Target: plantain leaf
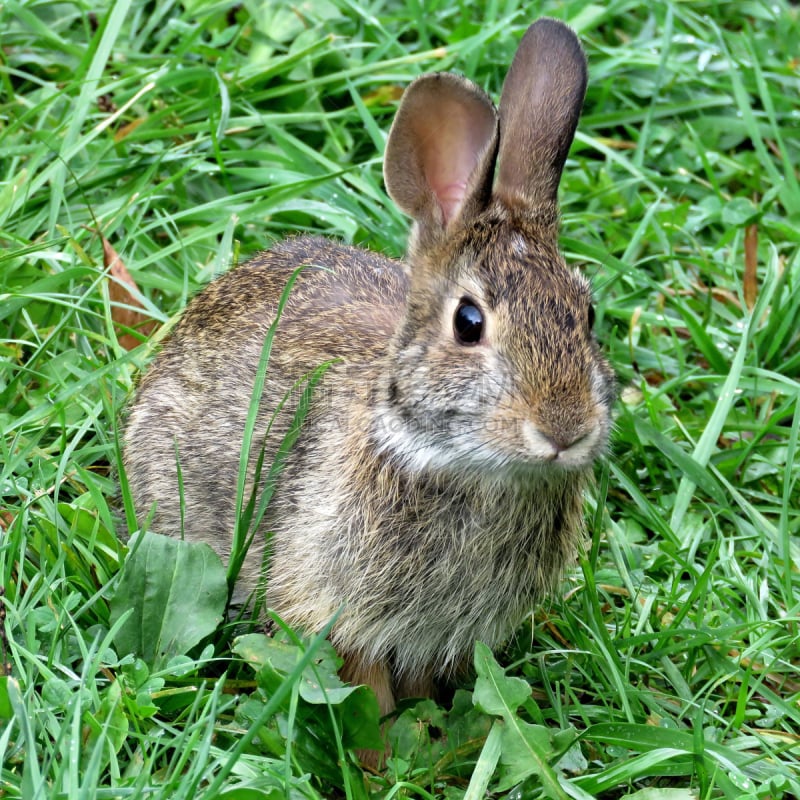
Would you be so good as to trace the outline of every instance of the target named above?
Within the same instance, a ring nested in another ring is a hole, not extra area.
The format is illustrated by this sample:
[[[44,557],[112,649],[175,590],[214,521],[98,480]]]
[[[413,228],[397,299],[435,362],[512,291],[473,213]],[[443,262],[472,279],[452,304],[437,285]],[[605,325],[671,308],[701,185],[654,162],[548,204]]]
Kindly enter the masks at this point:
[[[477,675],[473,697],[476,707],[488,714],[507,717],[513,716],[518,708],[530,697],[531,689],[527,682],[520,678],[506,676],[505,671],[499,666],[489,648],[481,642],[476,642],[474,659]]]
[[[190,542],[148,532],[138,535],[126,560],[120,581],[110,601],[110,616],[112,624],[131,611],[114,636],[115,646],[120,653],[138,655],[153,671],[162,668],[174,657],[183,655],[216,629],[223,617],[227,595],[225,571],[219,558],[207,544]]]
[[[486,713],[502,717],[503,723],[500,739],[500,765],[497,791],[506,791],[532,776],[538,776],[546,796],[555,800],[567,800],[568,795],[562,786],[558,773],[551,764],[555,758],[557,751],[552,732],[545,727],[526,722],[517,715],[517,710],[530,696],[530,686],[522,678],[508,677],[497,663],[488,647],[478,641],[475,648],[475,664],[477,676],[473,698],[475,705]]]

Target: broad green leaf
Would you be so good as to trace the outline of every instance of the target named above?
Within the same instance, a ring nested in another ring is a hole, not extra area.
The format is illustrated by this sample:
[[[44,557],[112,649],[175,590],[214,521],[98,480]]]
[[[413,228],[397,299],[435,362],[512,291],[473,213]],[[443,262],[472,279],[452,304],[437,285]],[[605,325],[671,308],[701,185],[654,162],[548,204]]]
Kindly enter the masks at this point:
[[[722,214],[722,223],[729,226],[740,227],[749,224],[755,221],[759,213],[758,209],[750,199],[745,197],[737,197],[732,199],[723,207]]]
[[[497,663],[489,648],[481,642],[476,642],[474,660],[477,676],[473,698],[475,705],[487,714],[509,717],[513,716],[517,709],[530,697],[531,689],[527,682],[520,678],[506,676],[505,672]]]
[[[545,727],[525,722],[517,718],[506,720],[501,739],[501,762],[499,776],[498,791],[506,791],[534,774],[541,778],[547,797],[564,797],[563,791],[558,785],[556,774],[550,764],[554,755],[554,751],[549,730]]]
[[[104,748],[103,762],[108,763],[112,754],[116,754],[120,751],[128,736],[130,724],[121,701],[121,691],[119,681],[113,681],[104,693],[100,706],[95,714],[84,713],[84,723],[88,731],[83,752],[83,757],[88,759],[93,750],[99,743]]]
[[[444,731],[447,725],[445,712],[433,700],[427,699],[418,702],[400,713],[391,726],[388,735],[392,748],[393,759],[399,758],[412,765],[425,764],[438,760],[445,752],[441,741],[431,737],[431,727]]]
[[[350,687],[350,693],[345,696],[337,707],[340,723],[342,729],[343,745],[350,749],[382,749],[384,745],[380,722],[381,716],[377,699],[373,691],[366,686]]]
[[[241,636],[235,640],[232,651],[243,659],[256,671],[268,665],[280,672],[289,673],[296,665],[299,660],[298,646],[261,633],[254,633]]]
[[[288,642],[279,635],[273,637],[262,634],[247,634],[237,639],[232,649],[256,670],[259,681],[269,690],[270,685],[280,681],[293,670],[305,652],[305,644]],[[354,687],[345,685],[338,676],[338,667],[341,662],[329,642],[323,642],[319,649],[313,662],[304,670],[298,685],[300,696],[307,702],[317,704],[337,704],[342,702],[354,691]]]
[[[66,681],[60,678],[52,677],[43,684],[41,692],[43,700],[51,707],[62,710],[66,709],[73,697],[74,692]]]
[[[183,655],[216,629],[222,619],[227,597],[225,571],[219,558],[207,544],[189,542],[148,532],[132,545],[123,569],[122,576],[110,601],[110,617],[112,624],[128,610],[132,612],[117,632],[113,643],[121,654],[133,653],[144,660],[151,669],[160,669],[176,656]]]
[[[556,754],[551,731],[540,725],[534,725],[518,718],[517,710],[530,695],[532,689],[524,679],[506,676],[505,672],[497,663],[487,646],[479,642],[475,646],[475,664],[478,675],[473,697],[476,706],[486,712],[503,718],[501,745],[499,791],[507,790],[534,774],[540,779],[546,796],[563,800],[568,797],[561,785],[557,774],[550,763]]]
[[[318,647],[313,662],[307,666],[297,680],[297,690],[303,701],[313,706],[325,705],[336,706],[345,747],[354,748],[383,747],[380,731],[380,711],[374,693],[367,687],[349,686],[343,683],[338,674],[340,660],[329,642],[323,641]],[[295,643],[283,640],[280,633],[274,637],[258,634],[248,634],[238,638],[231,649],[257,671],[258,682],[268,694],[272,694],[284,683],[303,657],[307,642]]]
[[[448,714],[447,723],[447,739],[448,745],[451,749],[466,748],[473,746],[477,749],[489,734],[493,723],[492,719],[478,709],[473,702],[471,692],[464,690],[457,690],[454,695],[451,709]]]

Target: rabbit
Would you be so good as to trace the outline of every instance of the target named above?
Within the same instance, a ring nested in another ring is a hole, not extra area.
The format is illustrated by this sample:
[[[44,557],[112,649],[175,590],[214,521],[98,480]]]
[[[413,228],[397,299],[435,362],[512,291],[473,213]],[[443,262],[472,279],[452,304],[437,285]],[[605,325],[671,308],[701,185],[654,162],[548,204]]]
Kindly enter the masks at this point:
[[[152,529],[210,544],[223,558],[229,558],[243,435],[263,344],[288,279],[301,267],[277,325],[248,464],[249,493],[260,452],[269,465],[298,405],[297,381],[324,363],[332,362],[314,389],[310,410],[274,486],[274,492],[240,573],[234,600],[243,603],[263,584],[265,605],[301,631],[318,632],[340,611],[329,637],[344,661],[342,678],[373,687],[383,714],[391,713],[400,698],[429,696],[468,662],[476,639],[494,648],[508,639],[530,610],[555,588],[583,533],[583,496],[597,459],[607,451],[616,380],[595,339],[589,281],[566,265],[558,249],[558,186],[583,103],[587,77],[585,57],[576,35],[563,23],[543,17],[526,31],[507,74],[498,108],[473,82],[450,73],[424,74],[406,88],[387,140],[383,175],[390,198],[414,220],[405,262],[314,236],[293,236],[216,279],[194,298],[134,392],[124,432],[124,465],[139,518],[152,514]]]

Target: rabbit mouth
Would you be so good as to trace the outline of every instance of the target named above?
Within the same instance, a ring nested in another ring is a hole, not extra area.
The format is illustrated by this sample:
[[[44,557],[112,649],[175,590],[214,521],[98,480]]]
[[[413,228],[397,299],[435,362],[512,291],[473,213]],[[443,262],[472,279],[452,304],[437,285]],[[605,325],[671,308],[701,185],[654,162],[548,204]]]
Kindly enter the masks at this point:
[[[524,444],[532,461],[570,470],[588,468],[606,447],[607,433],[600,422],[571,431],[565,431],[557,433],[546,433],[527,419],[522,426],[522,436]]]

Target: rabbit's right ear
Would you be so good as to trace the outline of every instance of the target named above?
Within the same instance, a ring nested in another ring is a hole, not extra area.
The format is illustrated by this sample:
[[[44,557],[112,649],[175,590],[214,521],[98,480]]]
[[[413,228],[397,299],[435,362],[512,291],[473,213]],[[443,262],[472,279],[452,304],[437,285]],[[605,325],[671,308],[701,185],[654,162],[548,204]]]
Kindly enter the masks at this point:
[[[479,210],[486,204],[490,195],[497,148],[497,112],[490,98],[474,83],[450,73],[437,73],[419,77],[406,89],[388,138],[384,162],[384,178],[387,190],[398,207],[417,221],[417,238],[425,241],[437,237],[456,219]]]

